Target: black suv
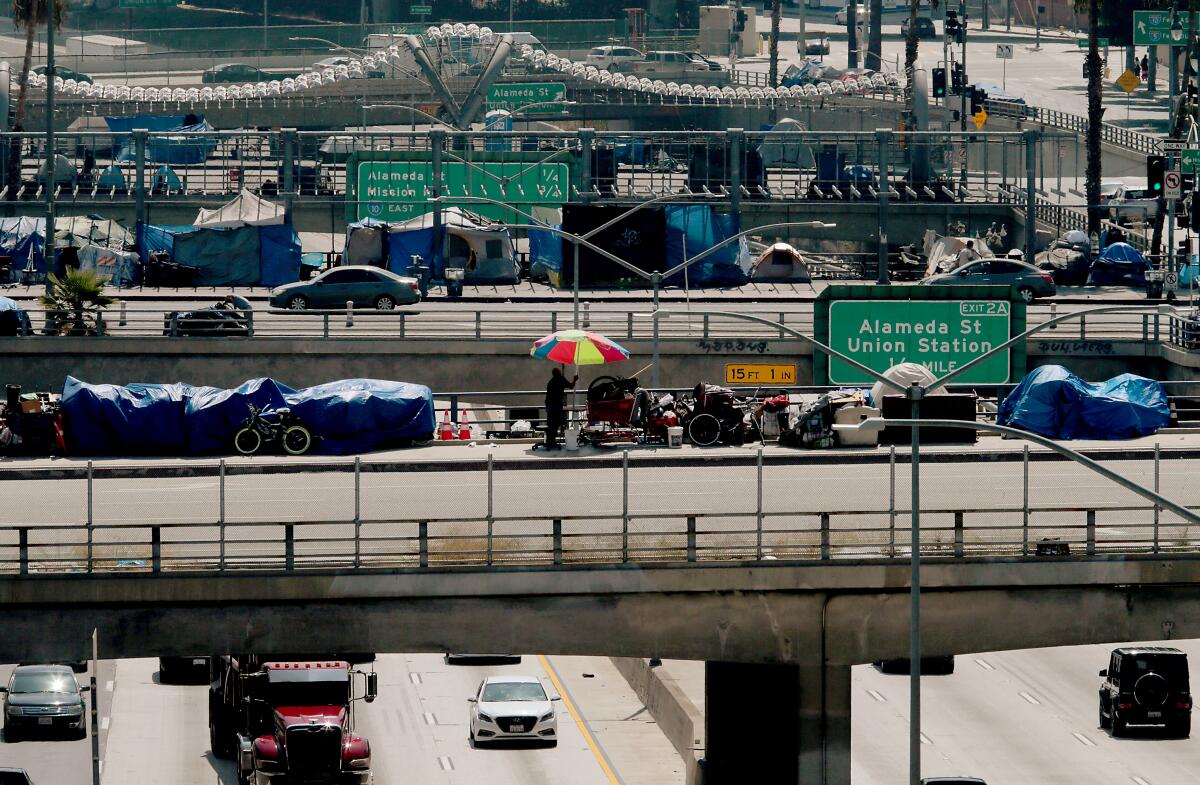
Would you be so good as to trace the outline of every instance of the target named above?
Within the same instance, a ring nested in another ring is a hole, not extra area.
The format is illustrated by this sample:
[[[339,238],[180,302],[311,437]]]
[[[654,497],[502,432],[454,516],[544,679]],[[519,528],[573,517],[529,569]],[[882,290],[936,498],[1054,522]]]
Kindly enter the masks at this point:
[[[1192,700],[1190,693],[1187,655],[1178,649],[1163,647],[1116,648],[1111,654],[1109,667],[1098,674],[1106,679],[1099,689],[1099,720],[1101,728],[1109,729],[1113,736],[1121,736],[1130,725],[1163,725],[1169,735],[1186,739],[1190,734]]]

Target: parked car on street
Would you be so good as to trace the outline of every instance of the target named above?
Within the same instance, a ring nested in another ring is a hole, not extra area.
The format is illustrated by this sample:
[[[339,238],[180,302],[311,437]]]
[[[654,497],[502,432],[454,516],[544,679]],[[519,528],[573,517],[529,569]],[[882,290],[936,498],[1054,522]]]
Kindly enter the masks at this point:
[[[828,55],[830,52],[830,46],[828,37],[824,36],[819,36],[814,39],[810,38],[806,39],[805,50],[804,54],[809,55]]]
[[[286,308],[290,310],[341,308],[349,301],[357,308],[373,307],[378,310],[392,310],[399,305],[415,304],[421,299],[416,278],[401,276],[384,269],[368,266],[340,266],[327,271],[307,281],[287,284],[271,290],[269,303],[272,308]]]
[[[931,276],[920,281],[920,285],[999,285],[1016,287],[1018,293],[1027,304],[1038,298],[1052,297],[1057,293],[1051,275],[1029,264],[1005,258],[988,258],[974,261],[950,272]]]
[[[1150,646],[1113,649],[1108,667],[1098,672],[1104,680],[1099,689],[1099,724],[1102,729],[1108,729],[1113,737],[1124,735],[1131,725],[1150,725],[1163,727],[1168,735],[1184,739],[1190,735],[1192,702],[1187,655],[1180,649]]]
[[[935,39],[937,36],[936,28],[933,20],[928,17],[917,17],[915,25],[916,35],[917,39]],[[910,18],[906,15],[901,23],[901,35],[906,37],[908,33]]]
[[[65,81],[69,80],[73,80],[78,83],[80,82],[90,84],[94,83],[93,78],[89,75],[82,73],[61,65],[56,65],[56,75]],[[46,65],[42,64],[34,67],[30,71],[40,76],[44,76],[46,72]]]
[[[32,732],[67,732],[78,738],[86,737],[86,723],[84,702],[82,694],[88,687],[80,688],[69,665],[21,665],[14,669],[6,687],[0,688],[4,696],[4,736],[6,742],[12,742]]]
[[[838,25],[845,26],[851,12],[849,4],[837,10],[833,18],[833,24]],[[860,24],[866,19],[865,8],[861,5],[855,4],[853,7],[856,18],[856,23]]]
[[[348,66],[357,61],[355,59],[347,56],[332,56],[323,59],[313,64],[313,70],[321,70],[327,68],[335,68],[338,66]],[[365,69],[366,78],[384,78],[386,75],[384,70],[377,68]]]
[[[557,714],[553,702],[560,699],[557,695],[548,695],[539,680],[533,676],[488,676],[481,682],[474,695],[469,697],[469,738],[477,746],[488,742],[508,740],[542,741],[551,746],[557,746]]]
[[[640,51],[631,47],[607,45],[591,49],[585,57],[585,63],[602,70],[617,71],[631,71],[633,63],[645,59],[645,55]]]

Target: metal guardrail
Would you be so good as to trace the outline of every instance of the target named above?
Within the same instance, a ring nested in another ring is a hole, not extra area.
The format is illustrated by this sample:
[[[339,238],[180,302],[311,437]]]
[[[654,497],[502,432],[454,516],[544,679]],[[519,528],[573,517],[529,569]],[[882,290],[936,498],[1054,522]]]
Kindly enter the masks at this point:
[[[1088,126],[1087,117],[1065,112],[1006,101],[988,100],[985,105],[989,115],[1019,120],[1030,120],[1046,126],[1070,131],[1079,135],[1085,134]],[[1101,138],[1103,143],[1147,154],[1159,153],[1159,141],[1156,137],[1104,122],[1101,126]]]

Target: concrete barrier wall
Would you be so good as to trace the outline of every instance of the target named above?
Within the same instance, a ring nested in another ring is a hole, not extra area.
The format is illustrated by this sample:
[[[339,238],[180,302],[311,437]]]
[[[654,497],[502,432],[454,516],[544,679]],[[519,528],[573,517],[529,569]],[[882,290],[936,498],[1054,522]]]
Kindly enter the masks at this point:
[[[648,659],[613,657],[612,662],[655,720],[664,734],[682,757],[685,767],[685,785],[698,785],[700,780],[698,763],[706,749],[704,716],[670,674],[660,667],[652,667]]]

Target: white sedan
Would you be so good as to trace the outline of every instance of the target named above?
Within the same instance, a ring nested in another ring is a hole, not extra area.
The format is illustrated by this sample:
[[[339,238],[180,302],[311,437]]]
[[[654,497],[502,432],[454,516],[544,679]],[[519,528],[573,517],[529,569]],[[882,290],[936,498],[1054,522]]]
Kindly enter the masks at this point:
[[[557,713],[552,702],[560,700],[559,695],[548,695],[539,680],[532,676],[506,676],[489,676],[481,682],[475,695],[470,697],[469,737],[477,746],[487,742],[512,740],[541,741],[552,747],[557,745]]]

